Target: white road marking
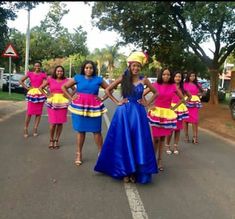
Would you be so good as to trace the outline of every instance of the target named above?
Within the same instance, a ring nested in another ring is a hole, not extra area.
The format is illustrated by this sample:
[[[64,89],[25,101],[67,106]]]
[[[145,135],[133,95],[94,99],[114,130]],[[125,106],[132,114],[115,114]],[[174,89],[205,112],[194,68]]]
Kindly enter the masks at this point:
[[[128,183],[124,183],[124,186],[125,190],[128,200],[133,219],[148,219],[148,216],[146,212],[142,201],[138,192],[137,188],[134,184]],[[107,113],[103,114],[103,116],[107,127],[108,129],[110,125],[110,121],[107,115]]]

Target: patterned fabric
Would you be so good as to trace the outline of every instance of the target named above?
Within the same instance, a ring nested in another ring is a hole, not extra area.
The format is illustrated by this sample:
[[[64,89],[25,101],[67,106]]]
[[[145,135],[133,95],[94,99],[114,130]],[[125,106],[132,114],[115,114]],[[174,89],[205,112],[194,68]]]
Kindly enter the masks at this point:
[[[48,98],[47,97],[46,106],[52,109],[63,109],[68,108],[69,102],[70,101],[66,98],[65,98],[63,94],[62,94],[56,93],[58,94],[53,94],[52,97]]]
[[[202,106],[200,98],[196,95],[192,95],[192,97],[190,101],[187,101],[186,106],[190,108],[201,108]]]
[[[69,111],[77,115],[92,117],[98,117],[107,112],[107,109],[101,101],[97,99],[97,96],[92,94],[78,93],[78,97],[76,99],[72,101],[68,108]]]
[[[153,126],[161,128],[172,129],[176,128],[177,119],[177,115],[173,110],[165,108],[158,107],[154,107],[156,108],[149,110],[148,115],[149,121],[151,126]]]
[[[27,92],[26,99],[28,101],[35,103],[45,102],[46,98],[46,96],[40,92],[41,91],[37,88],[33,88],[31,89]]]

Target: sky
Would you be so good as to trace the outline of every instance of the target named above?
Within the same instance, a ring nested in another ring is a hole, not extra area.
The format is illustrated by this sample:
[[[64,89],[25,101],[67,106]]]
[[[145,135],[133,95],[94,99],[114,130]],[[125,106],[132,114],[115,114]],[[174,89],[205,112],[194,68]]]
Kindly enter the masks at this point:
[[[100,49],[109,46],[115,45],[119,37],[117,33],[113,31],[101,31],[97,28],[92,25],[91,20],[92,22],[91,16],[92,6],[84,3],[84,2],[68,2],[61,2],[66,4],[66,9],[70,10],[68,14],[64,15],[64,16],[61,22],[64,27],[68,28],[69,32],[72,33],[73,29],[81,25],[83,28],[83,30],[87,32],[87,47],[91,53],[96,47]],[[46,15],[49,11],[49,6],[48,2],[43,4],[36,5],[36,8],[32,9],[30,15],[31,16],[30,23],[30,28],[40,25],[40,21],[44,19]],[[8,25],[9,27],[18,29],[21,33],[26,33],[27,27],[27,11],[23,9],[17,13],[18,17],[13,21],[8,21]],[[119,49],[119,52],[127,56],[134,50],[139,48],[134,47],[134,46],[130,44]],[[210,49],[214,50],[214,45],[210,42],[208,43],[204,43],[201,45],[208,56],[212,58],[212,52],[208,50]],[[88,2],[91,4],[93,2]]]
[[[100,49],[106,47],[106,45],[111,46],[115,44],[119,37],[117,33],[113,31],[100,31],[97,27],[92,26],[91,21],[91,13],[92,7],[82,2],[61,2],[67,5],[66,8],[70,10],[68,14],[64,15],[63,20],[62,18],[61,24],[68,29],[70,33],[75,32],[72,30],[80,25],[84,28],[82,29],[87,32],[87,46],[91,53],[96,47]],[[32,9],[30,13],[30,28],[40,25],[40,21],[44,19],[46,15],[49,11],[49,7],[50,7],[48,3],[43,3],[45,4],[40,4],[35,7],[37,8]],[[21,32],[26,34],[27,26],[27,11],[23,9],[17,12],[18,17],[13,21],[8,21],[8,27],[15,28]],[[136,48],[132,45],[128,45],[120,48],[119,52],[125,55],[129,55],[132,50]]]

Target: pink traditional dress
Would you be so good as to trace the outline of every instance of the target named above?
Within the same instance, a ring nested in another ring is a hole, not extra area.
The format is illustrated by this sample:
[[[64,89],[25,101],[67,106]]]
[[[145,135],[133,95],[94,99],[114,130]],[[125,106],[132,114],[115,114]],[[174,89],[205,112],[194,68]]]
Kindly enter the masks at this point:
[[[47,79],[51,95],[51,97],[47,98],[46,104],[48,113],[48,120],[50,124],[62,124],[67,122],[67,109],[69,104],[69,100],[65,97],[64,97],[62,89],[61,90],[62,85],[68,81],[68,79],[58,80],[51,77],[50,77]]]
[[[187,119],[188,117],[189,119],[189,113],[187,108],[185,104],[183,103],[181,103],[174,111],[177,115],[177,126],[175,130],[177,131],[183,129],[183,120]],[[173,107],[181,101],[178,95],[174,93],[171,105]]]
[[[27,114],[30,115],[41,115],[42,113],[44,103],[46,99],[46,96],[39,91],[41,90],[38,89],[43,82],[47,77],[46,73],[42,72],[37,73],[33,72],[27,72],[27,75],[30,81],[31,87],[31,89],[27,92],[26,97],[27,103],[28,101],[27,110]]]
[[[188,91],[192,96],[191,100],[189,101],[187,101],[186,105],[189,111],[189,118],[184,121],[186,122],[196,124],[198,123],[199,113],[199,108],[203,107],[202,106],[201,101],[198,95],[198,94],[200,91],[198,87],[193,83],[187,82],[186,83],[185,81],[184,86],[185,91]]]
[[[172,129],[176,129],[177,125],[177,115],[174,111],[169,108],[171,108],[171,104],[173,97],[176,92],[176,85],[174,84],[165,84],[153,83],[153,85],[156,89],[158,93],[158,95],[156,99],[154,104],[155,106],[156,107],[148,111],[148,116],[152,130],[152,133],[153,137],[158,137],[171,135]]]

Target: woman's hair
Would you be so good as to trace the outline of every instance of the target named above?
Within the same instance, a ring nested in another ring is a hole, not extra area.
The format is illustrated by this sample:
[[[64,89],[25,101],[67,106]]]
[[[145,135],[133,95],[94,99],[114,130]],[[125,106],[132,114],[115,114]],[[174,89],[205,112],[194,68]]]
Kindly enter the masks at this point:
[[[175,71],[173,75],[173,81],[175,77],[178,73],[179,74],[181,75],[181,80],[179,84],[180,89],[184,95],[185,91],[183,86],[184,78],[184,74],[180,71]]]
[[[132,75],[130,71],[130,64],[129,67],[124,71],[121,83],[121,92],[123,97],[124,97],[128,96],[132,94],[133,90]]]
[[[61,79],[65,79],[66,78],[65,75],[65,70],[63,66],[59,65],[57,66],[56,66],[51,76],[53,79],[57,79],[57,77],[56,72],[58,68],[61,68],[63,72],[63,74]]]
[[[197,73],[193,71],[189,71],[191,72],[188,72],[185,82],[190,82],[190,77],[193,73],[195,76],[195,78],[193,82],[191,83],[194,83],[200,91],[203,91],[201,87],[199,86],[197,78]]]
[[[97,70],[96,64],[92,61],[90,60],[85,60],[81,67],[81,70],[80,74],[85,75],[85,68],[87,64],[91,64],[93,68],[93,72],[92,76],[96,76],[98,71]]]
[[[167,70],[170,72],[170,78],[168,83],[171,84],[175,83],[174,82],[172,75],[172,74],[169,68],[165,67],[167,68],[163,68],[159,73],[157,77],[157,83],[162,84],[163,82],[162,75],[163,77],[163,73],[166,69]]]
[[[37,64],[41,65],[39,66],[42,67],[42,63],[40,61],[36,61],[35,60],[34,65]]]

